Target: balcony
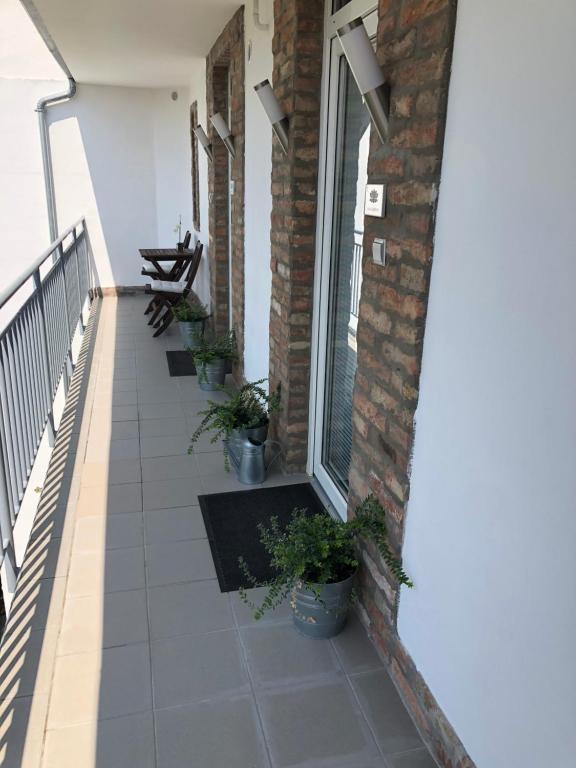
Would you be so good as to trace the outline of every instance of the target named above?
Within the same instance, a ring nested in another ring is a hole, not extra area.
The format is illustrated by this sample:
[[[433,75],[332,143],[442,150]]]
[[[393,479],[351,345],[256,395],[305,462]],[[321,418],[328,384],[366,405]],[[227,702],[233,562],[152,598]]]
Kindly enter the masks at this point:
[[[295,633],[287,606],[257,623],[235,593],[221,594],[198,504],[198,495],[244,488],[224,469],[220,447],[204,441],[195,455],[187,455],[189,438],[208,395],[200,390],[194,377],[170,378],[165,351],[182,347],[174,329],[155,340],[143,316],[143,295],[92,300],[23,563],[12,562],[18,579],[1,648],[1,764],[8,767],[77,768],[170,768],[322,766],[349,768],[422,768],[434,765],[358,618],[352,619],[343,634],[331,641],[311,640]],[[274,485],[303,479],[275,473],[266,482]],[[82,297],[78,291],[74,310],[78,315]]]

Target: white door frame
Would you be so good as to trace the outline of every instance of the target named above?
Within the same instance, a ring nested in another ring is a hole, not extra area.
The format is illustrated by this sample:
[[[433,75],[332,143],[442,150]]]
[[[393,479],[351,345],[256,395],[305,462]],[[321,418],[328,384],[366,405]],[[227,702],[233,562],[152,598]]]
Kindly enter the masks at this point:
[[[340,57],[343,53],[336,34],[338,28],[357,17],[362,16],[371,36],[376,33],[378,0],[353,0],[334,14],[331,13],[331,0],[326,0],[321,103],[321,126],[320,131],[316,251],[314,277],[314,308],[312,325],[311,367],[307,473],[316,477],[340,517],[347,519],[347,500],[322,465],[322,434],[326,360],[327,324],[331,259],[331,245],[337,120],[339,67]]]

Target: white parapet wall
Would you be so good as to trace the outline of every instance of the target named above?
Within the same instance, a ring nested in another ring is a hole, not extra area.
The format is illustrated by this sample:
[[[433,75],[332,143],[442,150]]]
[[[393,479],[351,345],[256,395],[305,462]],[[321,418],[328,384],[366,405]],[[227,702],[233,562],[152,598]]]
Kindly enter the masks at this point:
[[[576,750],[576,632],[574,543],[576,539],[576,359],[574,333],[576,326],[576,151],[575,134],[576,6],[571,0],[544,2],[459,0],[458,15],[432,276],[405,543],[405,564],[417,587],[402,594],[399,611],[399,635],[479,768],[567,768],[574,765]]]

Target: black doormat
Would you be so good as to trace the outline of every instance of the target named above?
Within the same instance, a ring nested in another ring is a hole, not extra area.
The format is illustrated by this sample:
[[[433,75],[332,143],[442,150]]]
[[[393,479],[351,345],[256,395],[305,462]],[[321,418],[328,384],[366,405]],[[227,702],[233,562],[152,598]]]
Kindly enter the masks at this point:
[[[172,351],[166,351],[166,354],[170,377],[191,376],[196,375],[196,370],[192,356],[188,351],[182,350]],[[231,361],[227,361],[226,373],[232,373]]]
[[[234,492],[198,496],[221,591],[228,592],[253,586],[239,567],[239,557],[244,557],[250,572],[260,585],[274,577],[274,572],[270,566],[269,556],[260,542],[259,523],[268,525],[271,517],[277,516],[280,526],[285,526],[290,521],[294,508],[305,508],[310,515],[325,512],[325,508],[310,483],[297,484]]]

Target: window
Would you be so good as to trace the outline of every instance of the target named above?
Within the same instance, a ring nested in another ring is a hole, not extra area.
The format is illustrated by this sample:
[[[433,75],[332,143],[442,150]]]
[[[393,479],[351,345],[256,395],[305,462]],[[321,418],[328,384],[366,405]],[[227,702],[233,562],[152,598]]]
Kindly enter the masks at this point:
[[[198,108],[196,100],[190,107],[190,124],[191,146],[191,169],[193,225],[196,232],[200,231],[200,211],[199,188],[198,153],[198,141],[194,133],[194,129],[198,126]]]

